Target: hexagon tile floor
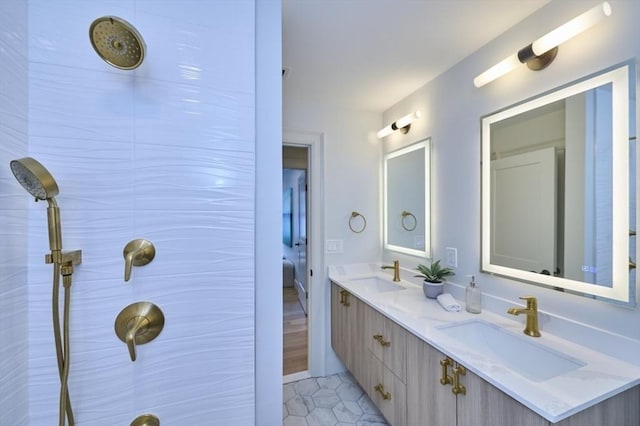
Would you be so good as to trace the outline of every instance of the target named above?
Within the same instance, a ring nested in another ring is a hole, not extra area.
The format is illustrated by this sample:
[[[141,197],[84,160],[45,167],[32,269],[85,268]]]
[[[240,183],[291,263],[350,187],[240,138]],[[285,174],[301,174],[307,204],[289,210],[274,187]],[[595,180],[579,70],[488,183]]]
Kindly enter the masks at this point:
[[[368,397],[349,373],[345,372],[330,376],[306,379],[284,385],[283,396],[284,403],[283,412],[283,426],[388,426],[384,418]]]

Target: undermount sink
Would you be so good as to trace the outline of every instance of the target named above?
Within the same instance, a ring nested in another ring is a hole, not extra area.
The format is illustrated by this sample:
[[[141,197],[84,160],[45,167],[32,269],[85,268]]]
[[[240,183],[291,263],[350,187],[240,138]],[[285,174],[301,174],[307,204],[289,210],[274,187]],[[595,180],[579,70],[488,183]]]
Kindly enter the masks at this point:
[[[405,290],[406,288],[402,286],[387,279],[382,278],[377,276],[369,276],[371,277],[366,277],[350,279],[349,281],[358,285],[362,285],[364,287],[368,290],[376,292],[387,292]]]
[[[586,364],[574,358],[540,344],[531,337],[517,335],[496,325],[480,320],[471,320],[464,322],[444,325],[437,327],[441,332],[465,345],[468,350],[475,352],[530,380],[538,382],[547,380],[564,374],[580,368]]]

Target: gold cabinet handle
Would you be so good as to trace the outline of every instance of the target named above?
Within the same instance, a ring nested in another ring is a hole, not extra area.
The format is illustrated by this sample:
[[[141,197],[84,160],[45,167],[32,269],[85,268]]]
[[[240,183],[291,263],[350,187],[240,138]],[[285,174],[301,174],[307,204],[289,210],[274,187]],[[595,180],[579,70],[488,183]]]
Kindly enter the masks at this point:
[[[374,386],[374,390],[381,394],[383,400],[391,400],[391,395],[389,392],[385,392],[384,387],[382,384],[377,384],[379,385]]]
[[[443,386],[448,384],[452,384],[454,382],[453,381],[452,377],[448,375],[448,367],[453,365],[453,361],[450,357],[446,357],[445,359],[440,360],[440,364],[442,368],[442,375],[440,379],[440,382]]]
[[[386,347],[390,346],[391,342],[389,341],[385,341],[383,335],[379,334],[377,334],[373,336],[373,339],[377,341],[381,346]]]
[[[348,296],[350,295],[348,291],[344,290],[341,290],[341,299],[340,303],[345,306],[347,307],[350,306],[350,301],[349,303]]]
[[[452,393],[456,395],[460,394],[465,395],[466,393],[466,387],[460,383],[460,375],[466,375],[466,368],[463,366],[456,363],[456,367],[452,370],[454,374],[453,382]]]

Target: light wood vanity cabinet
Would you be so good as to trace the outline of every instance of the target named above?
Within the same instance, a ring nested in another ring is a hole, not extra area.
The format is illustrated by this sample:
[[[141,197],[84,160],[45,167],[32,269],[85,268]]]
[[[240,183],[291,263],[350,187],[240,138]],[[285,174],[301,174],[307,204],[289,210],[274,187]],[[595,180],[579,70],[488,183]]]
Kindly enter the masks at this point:
[[[443,368],[441,362],[449,358],[413,335],[407,341],[407,370],[411,372],[407,377],[408,424],[419,424],[425,426],[440,426],[444,425],[473,426],[485,425],[496,426],[549,426],[548,421],[510,397],[468,370],[459,375],[459,384],[465,387],[465,393],[454,394],[452,391],[455,384],[453,369],[460,366],[454,363],[445,367],[451,383],[442,384]]]
[[[390,424],[401,426],[407,424],[406,383],[406,347],[407,331],[394,322],[367,305],[363,303],[364,334],[366,347],[369,355],[365,379],[362,385],[365,390]]]
[[[332,324],[331,328],[332,332],[331,340],[333,349],[354,377],[360,382],[364,379],[365,367],[367,363],[366,355],[366,349],[363,338],[364,336],[362,325],[363,321],[362,317],[363,313],[362,307],[364,303],[339,286],[332,284],[331,293],[331,316]]]
[[[390,424],[394,426],[630,426],[640,426],[640,385],[630,389],[557,423],[550,422],[467,369],[464,375],[459,374],[459,384],[465,386],[465,393],[454,394],[452,390],[455,383],[441,384],[443,369],[441,362],[446,356],[354,296],[332,282],[332,345],[336,353],[380,410]],[[447,375],[454,379],[453,369],[459,365],[447,366]]]
[[[363,318],[364,318],[365,341],[368,349],[373,354],[404,383],[406,383],[406,341],[408,333],[405,329],[400,326],[372,308],[365,304],[363,308],[364,312]]]
[[[640,425],[640,385],[639,385],[580,412],[564,420],[557,423],[553,423],[552,426],[633,426]]]

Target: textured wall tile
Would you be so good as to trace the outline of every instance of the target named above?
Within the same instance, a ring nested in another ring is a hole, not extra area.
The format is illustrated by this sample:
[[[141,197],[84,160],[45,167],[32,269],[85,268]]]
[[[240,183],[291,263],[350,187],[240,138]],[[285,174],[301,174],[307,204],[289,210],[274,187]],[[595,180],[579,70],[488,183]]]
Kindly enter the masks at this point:
[[[254,0],[233,0],[217,1],[214,7],[209,3],[197,0],[165,0],[161,9],[154,0],[137,0],[136,5],[136,21],[148,47],[148,53],[143,71],[146,77],[171,81],[196,82],[203,87],[213,87],[232,91],[253,92],[253,78],[255,73],[254,60]]]
[[[58,0],[54,2],[46,0],[29,0],[29,60],[33,63],[42,63],[60,65],[66,67],[89,69],[104,71],[119,74],[125,73],[105,63],[95,52],[89,40],[89,29],[92,22],[97,18],[110,15],[120,17],[134,24],[134,1],[128,0],[104,0],[96,1]]]
[[[131,141],[133,137],[133,94],[134,76],[130,74],[115,74],[104,72],[94,72],[81,69],[32,63],[30,67],[29,91],[30,111],[30,135],[35,136],[102,141]],[[86,146],[75,141],[71,146]]]
[[[61,137],[52,138],[32,136],[30,155],[45,166],[57,182],[60,192],[57,198],[63,219],[74,219],[74,211],[81,210],[87,221],[100,220],[103,216],[100,212],[106,210],[123,210],[130,211],[134,204],[134,176],[133,145],[132,141],[79,139],[70,143],[69,139]],[[90,213],[86,210],[97,210]]]
[[[253,152],[253,142],[255,138],[255,128],[246,122],[247,116],[252,114],[255,107],[255,94],[251,92],[243,92],[210,88],[205,87],[199,82],[174,83],[152,79],[137,78],[135,88],[136,141],[140,142],[167,145],[177,149],[182,146],[199,147],[208,147],[212,149]]]
[[[64,249],[83,249],[83,263],[76,268],[71,289],[71,371],[69,385],[78,424],[106,425],[127,424],[143,412],[155,412],[164,424],[196,424],[209,417],[222,424],[252,424],[254,412],[254,201],[255,139],[253,1],[229,2],[202,2],[70,1],[52,2],[33,0],[30,4],[30,153],[51,170],[59,184]],[[51,328],[51,265],[44,265],[42,256],[48,249],[45,203],[28,204],[30,391],[30,424],[47,426],[57,408],[58,380]],[[149,46],[148,59],[133,73],[114,70],[96,58],[86,37],[91,19],[104,14],[119,15],[138,26]],[[125,344],[114,335],[114,318],[129,303],[149,300],[162,308],[167,322],[159,338],[138,348],[138,361],[131,363]],[[123,282],[125,244],[135,238],[149,238],[156,246],[157,254],[152,264],[134,268],[130,283]],[[198,78],[183,78],[192,65],[204,69]],[[212,58],[221,54],[229,56],[226,64]],[[69,26],[58,29],[62,16]],[[13,189],[11,199],[20,199]]]
[[[27,194],[15,180],[8,166],[11,159],[23,157],[27,151],[27,49],[27,3],[19,0],[8,0],[0,3],[0,142],[0,220],[0,424],[23,425],[28,424],[28,321],[27,224]]]

